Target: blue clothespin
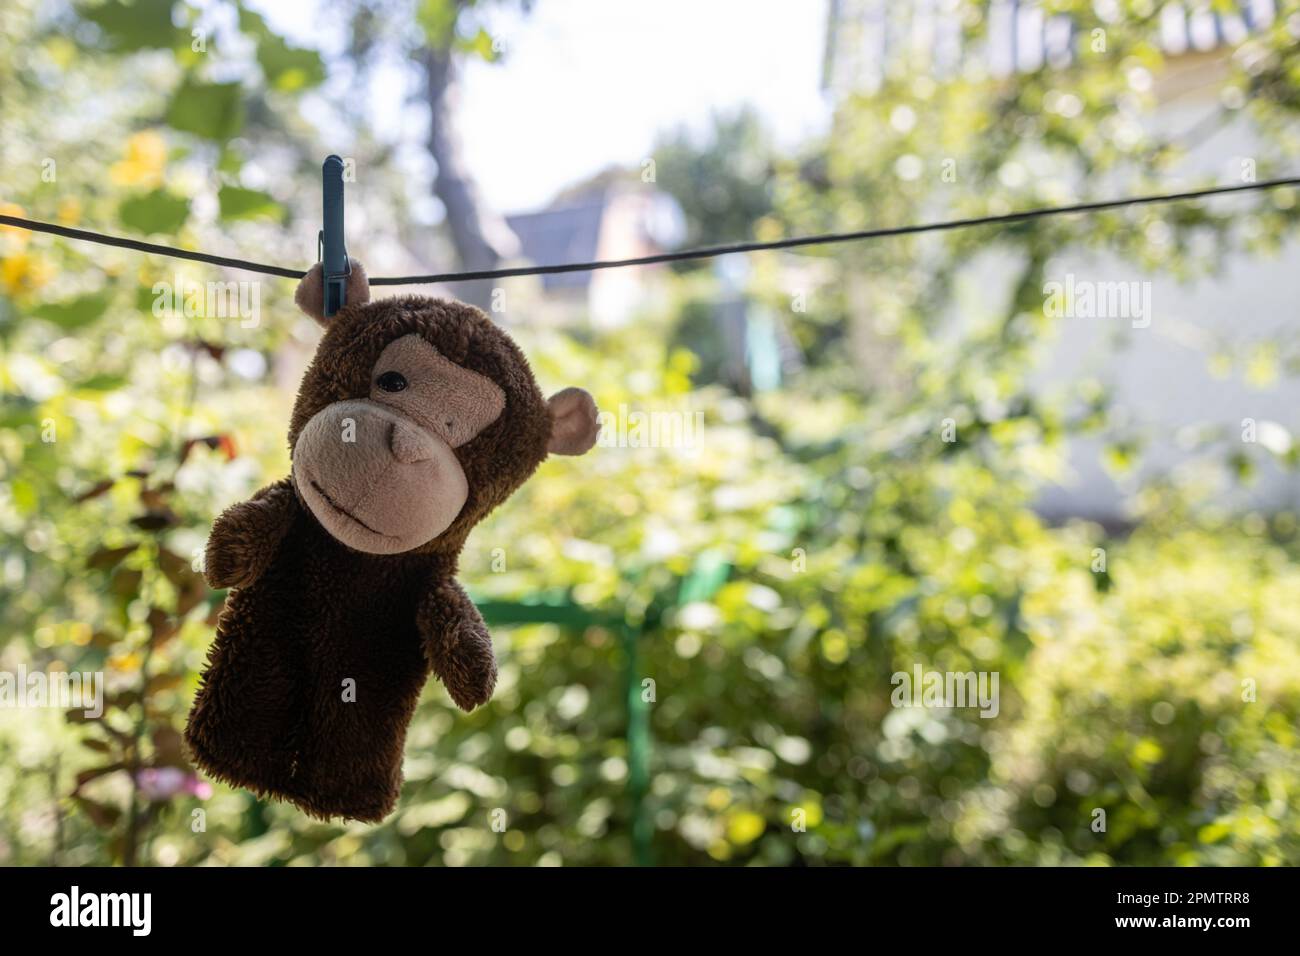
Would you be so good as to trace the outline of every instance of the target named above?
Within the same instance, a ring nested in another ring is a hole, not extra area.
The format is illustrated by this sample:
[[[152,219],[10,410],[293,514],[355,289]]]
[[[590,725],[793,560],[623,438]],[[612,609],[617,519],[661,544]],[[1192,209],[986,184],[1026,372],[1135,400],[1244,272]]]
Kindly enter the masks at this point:
[[[324,289],[324,316],[332,316],[345,305],[346,286],[350,267],[344,240],[344,202],[343,161],[338,155],[330,155],[325,160],[322,168],[323,190],[323,227],[319,234],[318,251],[323,267]]]

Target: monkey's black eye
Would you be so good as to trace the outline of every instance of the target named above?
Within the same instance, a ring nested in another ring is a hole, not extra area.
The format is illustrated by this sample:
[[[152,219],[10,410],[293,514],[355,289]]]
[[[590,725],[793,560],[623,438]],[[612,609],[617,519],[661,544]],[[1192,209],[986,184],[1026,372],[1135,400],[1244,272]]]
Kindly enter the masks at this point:
[[[380,389],[390,392],[399,392],[407,388],[408,383],[404,376],[400,373],[395,371],[388,371],[383,373],[377,378],[376,383]]]

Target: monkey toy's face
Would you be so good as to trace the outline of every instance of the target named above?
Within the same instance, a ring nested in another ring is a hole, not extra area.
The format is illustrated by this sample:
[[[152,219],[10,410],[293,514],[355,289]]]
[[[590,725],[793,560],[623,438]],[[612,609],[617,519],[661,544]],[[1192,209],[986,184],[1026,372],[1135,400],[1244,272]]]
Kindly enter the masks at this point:
[[[505,407],[505,393],[492,379],[452,363],[418,334],[411,333],[389,343],[371,369],[369,395],[332,403],[316,413],[302,430],[294,446],[294,476],[299,492],[321,524],[336,538],[362,552],[389,553],[412,550],[437,537],[450,526],[467,501],[467,477],[454,452],[498,419]]]
[[[374,554],[392,554],[444,546],[457,551],[469,529],[521,484],[550,452],[579,455],[594,445],[597,429],[595,404],[584,390],[570,388],[544,401],[524,358],[509,337],[479,311],[459,303],[412,297],[370,302],[359,264],[355,264],[345,308],[332,319],[302,386],[291,427],[292,477],[299,496],[326,531],[353,550]],[[304,279],[297,298],[304,310],[320,319],[318,268]]]

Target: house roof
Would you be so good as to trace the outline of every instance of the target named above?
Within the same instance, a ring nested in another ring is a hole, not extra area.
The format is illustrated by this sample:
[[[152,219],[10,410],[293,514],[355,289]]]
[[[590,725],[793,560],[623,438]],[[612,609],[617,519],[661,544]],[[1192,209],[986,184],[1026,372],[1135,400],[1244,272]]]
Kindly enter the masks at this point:
[[[507,223],[519,239],[523,256],[539,266],[569,262],[584,262],[596,259],[602,221],[607,203],[604,194],[576,204],[506,217]],[[584,288],[590,284],[592,276],[590,272],[574,272],[542,276],[543,287],[546,291]]]

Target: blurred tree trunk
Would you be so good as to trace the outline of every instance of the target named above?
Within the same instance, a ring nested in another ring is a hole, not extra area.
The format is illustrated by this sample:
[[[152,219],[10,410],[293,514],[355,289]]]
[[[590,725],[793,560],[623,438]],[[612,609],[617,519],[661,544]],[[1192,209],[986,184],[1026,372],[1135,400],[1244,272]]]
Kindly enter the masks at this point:
[[[495,269],[518,252],[518,242],[503,218],[482,201],[475,180],[464,159],[461,143],[453,122],[458,96],[455,56],[449,44],[446,48],[426,47],[418,56],[425,75],[425,96],[431,111],[430,133],[427,146],[438,167],[432,190],[445,208],[448,227],[461,269],[472,271]],[[456,283],[455,295],[486,310],[490,307],[492,280]]]

